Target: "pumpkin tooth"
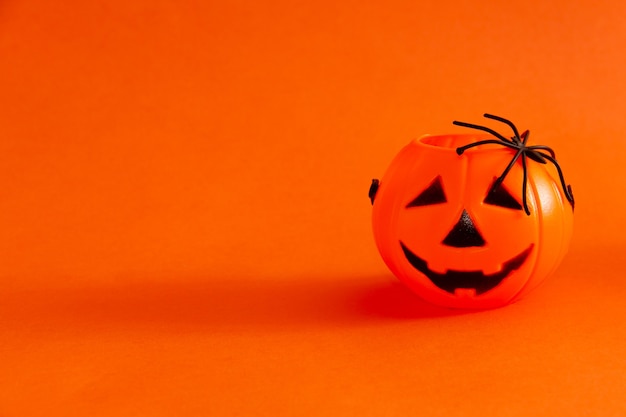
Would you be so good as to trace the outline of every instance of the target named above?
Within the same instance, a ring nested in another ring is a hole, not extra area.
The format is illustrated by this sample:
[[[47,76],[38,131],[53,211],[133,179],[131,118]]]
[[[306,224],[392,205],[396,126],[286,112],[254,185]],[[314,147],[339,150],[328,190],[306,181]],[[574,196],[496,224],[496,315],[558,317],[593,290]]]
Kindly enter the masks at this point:
[[[483,273],[487,276],[493,275],[498,273],[502,271],[503,265],[501,264],[497,264],[495,265],[489,266],[483,269]]]
[[[472,298],[476,296],[476,290],[473,288],[456,288],[454,292],[455,296],[461,298]]]

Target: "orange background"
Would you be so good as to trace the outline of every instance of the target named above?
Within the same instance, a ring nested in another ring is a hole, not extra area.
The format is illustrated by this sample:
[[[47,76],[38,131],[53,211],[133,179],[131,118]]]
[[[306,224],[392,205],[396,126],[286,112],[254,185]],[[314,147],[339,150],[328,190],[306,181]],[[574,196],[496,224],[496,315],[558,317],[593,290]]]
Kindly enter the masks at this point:
[[[3,0],[0,4],[0,403],[0,416],[313,415],[626,415],[626,350],[624,257],[625,203],[626,4],[609,0],[491,2],[486,0],[354,2],[155,1],[65,2]],[[425,133],[464,132],[450,121],[483,122],[484,111],[504,116],[531,130],[531,142],[553,146],[577,197],[574,242],[562,266],[542,287],[518,303],[493,311],[462,313],[430,307],[411,294],[385,269],[372,239],[367,191],[371,178],[381,176],[394,155],[410,140]]]

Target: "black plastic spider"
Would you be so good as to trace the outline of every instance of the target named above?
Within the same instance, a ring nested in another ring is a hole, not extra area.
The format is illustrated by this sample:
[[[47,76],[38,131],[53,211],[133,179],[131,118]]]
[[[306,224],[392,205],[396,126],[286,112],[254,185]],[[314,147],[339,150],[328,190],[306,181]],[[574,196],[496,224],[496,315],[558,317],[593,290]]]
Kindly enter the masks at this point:
[[[515,163],[521,156],[521,160],[523,169],[523,179],[522,190],[523,206],[527,215],[531,215],[527,203],[526,193],[527,185],[527,158],[543,164],[550,162],[554,165],[558,172],[561,184],[566,197],[573,209],[575,203],[572,191],[571,185],[566,185],[562,171],[556,159],[555,153],[550,147],[542,145],[527,146],[528,137],[530,132],[527,130],[520,135],[515,125],[510,121],[501,117],[489,114],[484,114],[484,117],[502,122],[508,125],[514,131],[514,136],[510,139],[487,127],[477,125],[458,121],[453,121],[454,125],[485,131],[498,138],[499,140],[492,139],[480,141],[463,146],[456,149],[457,155],[462,155],[467,149],[486,144],[498,144],[516,150],[516,152],[512,159],[502,174],[496,181],[491,189],[496,190],[501,184]]]

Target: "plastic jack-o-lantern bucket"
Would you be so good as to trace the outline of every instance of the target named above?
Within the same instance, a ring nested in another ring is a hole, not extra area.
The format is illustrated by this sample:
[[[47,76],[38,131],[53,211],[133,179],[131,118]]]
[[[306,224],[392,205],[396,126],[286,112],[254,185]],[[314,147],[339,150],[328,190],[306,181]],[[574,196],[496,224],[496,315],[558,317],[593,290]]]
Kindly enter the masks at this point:
[[[512,122],[495,116],[484,115],[509,124],[515,135],[509,139],[485,127],[458,122],[454,124],[476,129],[476,134],[428,135],[412,141],[397,155],[380,181],[374,179],[369,193],[373,206],[373,230],[376,243],[383,260],[394,274],[423,299],[437,305],[456,308],[495,308],[517,300],[533,289],[554,271],[566,253],[572,233],[574,200],[570,186],[566,186],[561,169],[551,149],[545,146],[531,146],[527,144],[528,130],[520,135]]]

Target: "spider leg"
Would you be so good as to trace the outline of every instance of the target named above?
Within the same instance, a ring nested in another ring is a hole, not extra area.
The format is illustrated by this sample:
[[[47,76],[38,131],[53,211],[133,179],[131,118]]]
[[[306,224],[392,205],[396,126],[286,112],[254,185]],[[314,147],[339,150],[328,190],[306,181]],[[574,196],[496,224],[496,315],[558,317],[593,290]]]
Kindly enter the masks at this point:
[[[463,122],[455,121],[453,121],[453,124],[459,126],[480,130],[487,132],[498,138],[504,142],[509,143],[513,143],[508,139],[504,137],[504,136],[493,130],[487,127],[482,126]]]
[[[527,148],[534,150],[543,150],[548,152],[553,157],[551,158],[556,158],[555,152],[549,147],[544,145],[534,145]]]
[[[569,201],[573,209],[575,203],[573,195],[571,191],[571,186],[567,185],[566,184],[563,173],[558,163],[555,159],[547,155],[543,156],[552,162],[557,170],[563,190],[568,201]]]
[[[527,147],[525,147],[525,152],[527,156],[528,157],[533,160],[537,162],[542,164],[546,164],[547,160],[543,157],[546,156],[541,152],[533,150]]]
[[[494,189],[499,186],[501,185],[501,184],[504,180],[506,176],[512,168],[520,156],[524,154],[524,149],[520,148],[515,155],[511,160],[501,175],[497,179],[494,184]]]
[[[485,113],[483,116],[487,118],[499,121],[504,123],[508,125],[512,129],[514,133],[516,138],[521,139],[521,138],[517,129],[515,125],[510,121],[504,118],[490,114]]]
[[[572,206],[573,209],[575,205],[575,203],[573,193],[571,185],[568,185],[567,187],[567,191],[568,191],[571,197],[571,201],[570,202]]]
[[[530,135],[530,131],[529,130],[525,130],[522,134],[521,136],[522,142],[525,145],[527,143],[529,135]]]
[[[486,144],[496,144],[508,147],[516,150],[520,149],[519,147],[507,141],[507,142],[498,141],[498,140],[493,139],[491,140],[485,140],[476,142],[456,148],[456,152],[458,155],[462,155],[464,151],[470,148]]]
[[[522,152],[522,157],[523,177],[522,192],[523,206],[525,211],[527,215],[530,215],[530,211],[527,204],[527,199],[526,195],[527,191],[527,182],[528,178],[527,169],[526,154]]]

